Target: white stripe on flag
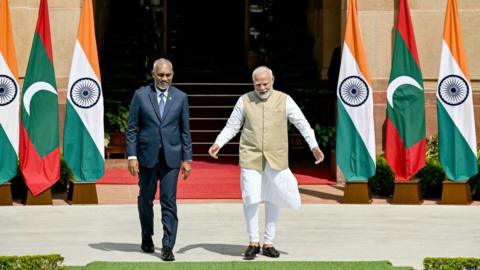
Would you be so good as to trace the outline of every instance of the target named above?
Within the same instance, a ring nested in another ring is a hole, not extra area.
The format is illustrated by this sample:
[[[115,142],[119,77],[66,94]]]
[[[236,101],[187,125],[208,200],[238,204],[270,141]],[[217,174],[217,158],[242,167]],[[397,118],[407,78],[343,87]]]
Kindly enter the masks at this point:
[[[373,161],[375,163],[376,159],[375,144],[375,137],[373,115],[373,97],[372,99],[373,92],[371,87],[361,71],[347,44],[344,42],[341,66],[339,75],[339,79],[337,87],[337,96],[344,106],[343,106],[349,115],[357,131],[364,142]],[[357,107],[352,107],[344,103],[339,96],[339,92],[338,89],[342,81],[349,76],[357,76],[363,79],[369,88],[369,95],[365,103]]]
[[[79,79],[84,78],[90,78],[97,82],[101,89],[101,85],[86,56],[77,39],[75,46],[72,63],[68,87],[67,98],[84,124],[95,143],[103,158],[104,156],[104,118],[103,95],[103,90],[97,103],[93,107],[86,109],[75,106],[71,99],[70,93],[72,85]]]
[[[444,102],[440,97],[438,91],[438,84],[436,94],[437,98],[441,103],[457,127],[460,132],[464,137],[475,156],[477,152],[476,147],[476,140],[474,120],[473,101],[472,97],[473,91],[470,82],[466,77],[453,56],[447,43],[443,40],[442,44],[441,57],[439,76],[439,84],[445,76],[452,75],[456,75],[462,77],[467,83],[470,91],[468,96],[464,103],[457,106],[452,106]]]
[[[2,53],[0,51],[0,75],[5,75],[13,79],[17,87],[17,93],[15,99],[10,103],[4,106],[0,106],[0,128],[3,128],[18,157],[19,139],[19,101],[21,93],[19,85],[15,77],[12,73],[5,60]]]

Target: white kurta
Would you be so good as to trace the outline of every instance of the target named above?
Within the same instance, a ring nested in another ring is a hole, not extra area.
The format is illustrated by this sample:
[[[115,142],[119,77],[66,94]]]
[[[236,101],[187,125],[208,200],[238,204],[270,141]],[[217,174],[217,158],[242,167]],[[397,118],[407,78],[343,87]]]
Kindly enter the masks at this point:
[[[301,204],[300,196],[296,179],[290,169],[278,170],[272,169],[267,161],[266,167],[262,173],[251,169],[241,168],[241,185],[243,202],[247,205],[267,201],[279,207],[292,208],[299,208]],[[289,95],[286,101],[286,114],[287,118],[300,132],[311,149],[318,146],[313,130],[298,106]],[[242,98],[240,97],[237,102],[231,115],[225,127],[217,137],[215,143],[222,147],[238,133],[244,122],[245,116]]]

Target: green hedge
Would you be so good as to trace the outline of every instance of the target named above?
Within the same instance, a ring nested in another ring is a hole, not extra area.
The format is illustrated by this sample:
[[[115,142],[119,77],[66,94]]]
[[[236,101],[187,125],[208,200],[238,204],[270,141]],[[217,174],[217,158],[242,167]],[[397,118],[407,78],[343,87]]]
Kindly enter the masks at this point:
[[[476,270],[480,269],[480,258],[430,258],[426,257],[423,262],[424,268],[426,270]]]
[[[386,160],[383,156],[377,156],[376,165],[376,171],[375,175],[369,178],[369,183],[372,193],[379,196],[388,197],[393,195],[394,185],[394,175],[389,166]]]
[[[45,270],[56,270],[65,269],[62,265],[64,258],[56,253],[51,255],[47,255],[25,256],[0,256],[0,270],[22,270],[26,269]]]
[[[477,154],[478,162],[479,173],[471,178],[469,181],[471,188],[472,193],[472,197],[475,199],[480,199],[480,149]]]
[[[414,177],[419,179],[423,198],[440,198],[442,191],[442,183],[445,178],[445,175],[439,162],[435,160],[427,160],[426,166],[419,171]],[[377,161],[376,174],[368,180],[369,181],[372,193],[376,195],[388,197],[393,195],[394,185],[394,175],[384,157],[382,156],[377,156]],[[479,186],[479,192],[480,190],[480,184]]]
[[[413,177],[419,179],[423,198],[441,198],[443,181],[447,178],[440,164],[438,153],[438,136],[432,136],[427,140],[426,159],[426,165]],[[376,175],[370,178],[369,181],[372,193],[381,196],[392,196],[394,187],[394,175],[384,157],[382,156],[377,156],[377,160]],[[471,188],[473,199],[480,199],[480,173],[471,178],[469,181]],[[480,151],[479,153],[478,167],[480,172]]]
[[[414,176],[420,180],[421,191],[424,198],[440,198],[442,193],[443,182],[446,178],[445,174],[438,159],[427,159],[426,165]]]

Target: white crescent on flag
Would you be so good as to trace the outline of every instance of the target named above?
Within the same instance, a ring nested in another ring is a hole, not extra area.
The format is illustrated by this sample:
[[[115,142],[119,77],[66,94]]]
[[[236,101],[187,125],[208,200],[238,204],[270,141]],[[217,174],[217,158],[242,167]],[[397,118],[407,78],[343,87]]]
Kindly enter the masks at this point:
[[[393,96],[395,92],[400,86],[405,85],[411,85],[417,88],[421,91],[423,91],[422,87],[418,84],[418,82],[411,77],[409,76],[400,76],[395,79],[388,85],[387,92],[387,100],[391,107],[393,108]]]
[[[57,93],[54,87],[50,84],[46,82],[41,82],[41,81],[33,84],[28,87],[23,97],[23,105],[28,115],[29,113],[30,115],[30,107],[31,99],[32,99],[34,95],[40,91],[47,91],[57,95]]]

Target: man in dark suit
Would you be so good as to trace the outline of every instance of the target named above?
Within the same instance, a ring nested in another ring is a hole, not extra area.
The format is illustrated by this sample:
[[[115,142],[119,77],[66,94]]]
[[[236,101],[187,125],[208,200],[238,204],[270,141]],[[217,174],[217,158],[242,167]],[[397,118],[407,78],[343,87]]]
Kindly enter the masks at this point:
[[[163,261],[171,261],[175,260],[172,249],[175,245],[178,223],[176,199],[177,181],[180,168],[185,181],[191,173],[192,149],[191,136],[189,126],[189,110],[187,94],[170,85],[173,78],[173,66],[169,60],[162,58],[154,62],[152,73],[154,84],[142,87],[135,92],[130,107],[126,140],[129,172],[134,176],[139,175],[139,186],[138,207],[142,233],[142,241],[141,248],[144,252],[151,253],[155,251],[152,236],[154,232],[153,226],[154,222],[153,204],[158,179],[160,182],[160,196],[163,230],[161,257]]]

